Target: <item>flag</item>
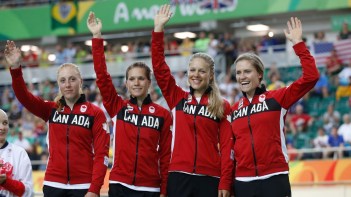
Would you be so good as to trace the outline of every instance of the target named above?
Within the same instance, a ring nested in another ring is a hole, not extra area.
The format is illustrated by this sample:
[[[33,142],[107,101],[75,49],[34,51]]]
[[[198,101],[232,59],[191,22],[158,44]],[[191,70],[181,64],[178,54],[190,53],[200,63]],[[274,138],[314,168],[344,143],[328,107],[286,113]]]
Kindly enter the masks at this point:
[[[340,40],[335,42],[334,44],[334,48],[336,49],[338,57],[340,58],[343,64],[346,64],[350,63],[351,57],[351,39],[347,39],[345,40]]]
[[[314,53],[315,60],[317,65],[325,65],[326,63],[327,58],[330,56],[331,52],[334,48],[334,46],[332,42],[319,42],[317,43],[313,43]]]
[[[54,30],[60,28],[67,28],[74,31],[75,32],[77,28],[77,20],[78,8],[78,4],[76,0],[72,1],[67,1],[63,2],[55,1],[55,2],[51,4],[51,13],[52,29]]]
[[[313,43],[314,53],[315,60],[317,65],[325,65],[327,59],[330,55],[332,50],[335,49],[339,58],[342,62],[343,64],[347,64],[350,62],[351,58],[351,39],[346,39],[348,40],[339,40],[334,42],[327,42]]]
[[[204,1],[199,1],[200,5],[200,8],[209,9],[217,10],[218,9],[231,7],[237,4],[237,0],[202,0]]]

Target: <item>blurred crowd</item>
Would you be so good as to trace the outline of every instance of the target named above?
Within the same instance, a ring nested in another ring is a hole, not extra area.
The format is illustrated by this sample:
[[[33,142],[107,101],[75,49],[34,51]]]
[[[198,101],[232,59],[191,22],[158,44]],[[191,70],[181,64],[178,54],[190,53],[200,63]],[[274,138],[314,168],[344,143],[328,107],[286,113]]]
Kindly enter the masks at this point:
[[[350,98],[351,94],[351,60],[342,62],[335,52],[331,52],[331,55],[327,58],[326,65],[319,66],[321,76],[313,90],[291,108],[286,118],[286,140],[291,160],[300,159],[351,157],[351,152],[341,148],[351,146]],[[196,39],[187,38],[182,40],[169,37],[165,40],[166,56],[189,56],[195,52],[204,52],[210,54],[219,65],[224,65],[220,71],[222,76],[218,82],[222,96],[232,104],[240,99],[242,95],[236,82],[234,73],[230,68],[237,56],[245,52],[252,52],[257,54],[264,53],[269,46],[285,45],[285,40],[266,36],[254,39],[237,39],[227,32],[217,35],[200,31]],[[15,97],[10,85],[0,87],[1,96],[0,107],[8,113],[11,125],[8,140],[25,148],[32,160],[40,160],[44,162],[32,165],[34,170],[44,170],[48,155],[46,142],[47,132],[47,126],[45,122],[29,113]],[[45,67],[59,65],[65,62],[73,62],[78,65],[93,61],[89,47],[68,43],[67,46],[57,45],[54,51],[50,51],[44,48],[33,50],[22,51],[22,61],[24,67]],[[130,59],[132,60],[150,57],[150,41],[145,41],[127,42],[124,49],[120,43],[110,43],[106,45],[106,55],[107,65],[111,62],[120,63]],[[266,67],[264,82],[268,90],[272,90],[289,85],[292,81],[286,78],[288,72],[302,72],[298,66],[288,71],[277,66],[277,61]],[[46,100],[53,100],[59,91],[55,86],[55,81],[46,80],[35,84],[28,84],[28,88],[32,93],[41,97]],[[88,100],[103,108],[101,96],[94,79],[85,79],[84,84],[84,93]],[[154,79],[150,94],[153,101],[167,108],[168,107]],[[179,86],[188,90],[186,70],[178,72],[174,75]],[[118,92],[122,97],[127,98],[126,89],[123,78],[115,77],[114,82]],[[346,24],[337,39],[351,39],[351,33]],[[316,32],[314,42],[325,42],[324,32]],[[0,53],[0,69],[6,69],[7,67],[2,53]],[[301,149],[309,149],[314,151],[308,152],[300,152]],[[48,59],[51,53],[55,55],[55,59]],[[333,146],[335,149],[326,149]]]

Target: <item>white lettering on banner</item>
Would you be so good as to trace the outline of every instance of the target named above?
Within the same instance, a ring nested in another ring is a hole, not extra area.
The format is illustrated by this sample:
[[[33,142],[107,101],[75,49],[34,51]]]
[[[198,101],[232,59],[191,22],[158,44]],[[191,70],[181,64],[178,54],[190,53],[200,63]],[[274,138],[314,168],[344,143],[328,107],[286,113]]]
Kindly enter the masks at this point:
[[[139,21],[144,19],[148,19],[153,20],[155,13],[159,10],[159,6],[155,5],[154,5],[149,8],[150,9],[144,8],[135,8],[132,12],[132,17]]]
[[[145,20],[153,20],[155,14],[160,8],[160,6],[155,4],[150,6],[149,8],[147,7],[137,7],[133,8],[129,13],[129,10],[127,4],[123,2],[121,2],[117,4],[114,15],[114,19],[113,20],[115,24],[117,24],[123,22],[129,22],[132,17],[138,21]],[[201,16],[212,12],[216,14],[221,13],[231,12],[235,10],[237,6],[237,0],[235,0],[232,5],[223,8],[217,9],[205,9],[200,6],[200,2],[196,3],[188,4],[179,4],[178,9],[179,7],[179,12],[181,16],[195,16],[193,15]],[[176,7],[172,6],[171,10],[174,15],[176,12]]]
[[[129,22],[129,14],[128,9],[125,3],[119,3],[116,8],[115,11],[114,19],[114,23],[118,24],[122,18],[124,21],[125,22]]]

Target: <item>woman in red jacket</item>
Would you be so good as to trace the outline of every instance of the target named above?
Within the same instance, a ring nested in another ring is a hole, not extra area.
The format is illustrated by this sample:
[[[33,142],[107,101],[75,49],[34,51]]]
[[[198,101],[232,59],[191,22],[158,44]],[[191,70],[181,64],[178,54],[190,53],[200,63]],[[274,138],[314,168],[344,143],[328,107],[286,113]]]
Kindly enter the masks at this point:
[[[288,174],[289,173],[288,160],[289,160],[285,140],[284,129],[285,119],[288,109],[314,87],[319,78],[319,74],[314,59],[311,55],[302,39],[302,30],[301,21],[296,18],[292,18],[287,24],[289,30],[284,30],[286,38],[293,43],[295,52],[299,57],[301,62],[303,75],[289,86],[277,90],[267,91],[264,86],[259,85],[263,78],[264,68],[263,63],[257,55],[250,53],[241,54],[234,63],[236,79],[239,84],[244,97],[234,104],[232,109],[233,113],[232,129],[234,133],[235,141],[234,149],[236,166],[235,175],[234,191],[235,197],[274,197],[291,196],[291,192]]]
[[[100,90],[102,97],[104,106],[115,124],[113,145],[114,151],[113,167],[110,173],[109,196],[130,197],[165,197],[166,193],[172,134],[170,128],[172,121],[170,112],[162,107],[152,102],[148,90],[151,84],[151,70],[144,62],[136,62],[128,67],[126,73],[126,86],[130,94],[130,99],[125,100],[117,93],[113,84],[111,76],[108,74],[104,52],[103,41],[101,37],[101,32],[102,24],[100,20],[95,18],[95,14],[91,12],[88,18],[87,25],[89,29],[93,34],[92,47],[94,66],[97,78],[96,83]]]
[[[102,110],[91,103],[86,101],[84,94],[82,94],[82,80],[80,72],[76,65],[69,63],[63,64],[58,68],[57,81],[59,88],[59,93],[54,102],[50,101],[45,101],[29,92],[24,81],[20,64],[20,52],[13,41],[7,41],[5,52],[5,57],[10,66],[10,70],[12,78],[12,86],[16,96],[28,111],[48,122],[48,135],[47,140],[49,156],[47,168],[45,174],[43,191],[44,196],[57,197],[65,196],[80,197],[95,197],[99,196],[106,172],[108,164],[109,134],[105,116]]]
[[[173,129],[172,155],[169,169],[168,196],[173,197],[201,196],[226,197],[230,195],[233,165],[232,154],[233,139],[229,121],[227,117],[230,113],[230,108],[229,103],[221,98],[219,90],[214,78],[214,61],[210,56],[204,53],[196,53],[190,57],[188,72],[188,81],[190,84],[190,92],[185,91],[178,86],[165,60],[164,51],[164,26],[169,21],[171,14],[169,5],[165,5],[161,7],[154,20],[154,31],[152,34],[152,61],[155,77],[164,97],[173,113],[174,122]]]

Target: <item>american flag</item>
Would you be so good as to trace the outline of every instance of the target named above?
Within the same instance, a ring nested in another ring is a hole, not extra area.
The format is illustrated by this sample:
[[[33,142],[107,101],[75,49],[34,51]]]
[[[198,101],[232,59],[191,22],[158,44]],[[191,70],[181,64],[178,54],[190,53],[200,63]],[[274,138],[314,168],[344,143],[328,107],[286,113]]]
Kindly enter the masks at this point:
[[[317,65],[325,65],[327,59],[330,55],[332,50],[336,49],[338,57],[340,58],[343,63],[344,64],[348,64],[351,59],[351,39],[346,39],[348,40],[341,40],[333,42],[327,42],[313,43],[314,53],[315,60]]]

